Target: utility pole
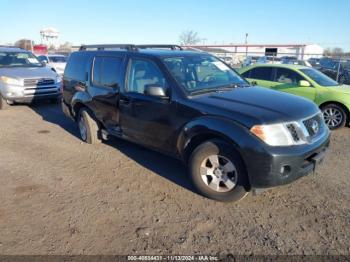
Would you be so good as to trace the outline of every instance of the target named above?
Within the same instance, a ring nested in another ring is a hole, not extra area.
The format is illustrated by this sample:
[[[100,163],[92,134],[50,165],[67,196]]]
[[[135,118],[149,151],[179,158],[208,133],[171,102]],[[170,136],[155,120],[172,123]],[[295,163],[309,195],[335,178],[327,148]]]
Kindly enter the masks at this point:
[[[248,43],[248,33],[245,34],[245,38],[246,52],[246,58],[248,55],[248,45],[247,47]]]

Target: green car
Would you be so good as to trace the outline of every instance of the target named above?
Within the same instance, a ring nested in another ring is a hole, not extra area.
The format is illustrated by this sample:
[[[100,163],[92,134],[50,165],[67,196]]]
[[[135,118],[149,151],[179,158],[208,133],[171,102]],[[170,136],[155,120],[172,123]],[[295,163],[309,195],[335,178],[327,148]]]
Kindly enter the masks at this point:
[[[339,85],[338,83],[316,69],[309,67],[297,65],[281,64],[267,64],[265,65],[254,65],[240,69],[239,70],[240,74],[247,79],[250,83],[280,91],[286,92],[304,97],[313,101],[319,106],[323,113],[325,121],[329,128],[333,130],[343,127],[349,122],[350,102],[350,86],[344,85]]]

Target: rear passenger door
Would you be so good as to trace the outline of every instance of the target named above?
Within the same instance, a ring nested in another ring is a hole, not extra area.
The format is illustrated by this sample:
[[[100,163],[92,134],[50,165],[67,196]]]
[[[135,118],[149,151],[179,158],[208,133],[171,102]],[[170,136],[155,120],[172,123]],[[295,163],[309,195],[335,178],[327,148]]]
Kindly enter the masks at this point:
[[[170,145],[176,130],[176,125],[173,123],[176,117],[174,105],[171,100],[147,95],[144,93],[146,85],[156,85],[168,89],[170,94],[169,86],[165,76],[160,68],[153,60],[142,58],[131,58],[128,65],[125,87],[120,98],[120,124],[124,135],[133,141],[164,151],[170,151]]]
[[[89,92],[92,97],[95,115],[108,129],[116,129],[119,124],[119,112],[118,108],[119,94],[123,76],[122,67],[124,60],[124,56],[95,56],[93,60],[91,71],[92,71],[90,82]]]
[[[247,79],[250,83],[254,83],[254,82],[258,85],[264,87],[271,88],[273,85],[272,78],[273,80],[273,68],[271,67],[267,67],[263,66],[265,67],[256,67],[242,74],[243,77],[247,78]]]

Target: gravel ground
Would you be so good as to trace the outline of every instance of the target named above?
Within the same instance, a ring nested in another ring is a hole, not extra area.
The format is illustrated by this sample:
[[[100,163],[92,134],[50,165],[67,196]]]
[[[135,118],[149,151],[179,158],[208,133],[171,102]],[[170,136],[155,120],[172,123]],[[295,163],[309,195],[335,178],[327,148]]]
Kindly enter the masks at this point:
[[[349,161],[350,145],[350,129],[346,128],[332,133],[332,144],[327,158],[316,174],[305,177],[288,186],[273,189],[258,196],[250,195],[238,203],[220,203],[206,199],[196,194],[188,181],[185,168],[177,161],[133,144],[116,139],[100,145],[86,145],[79,140],[77,127],[72,121],[64,117],[58,105],[43,104],[30,106],[18,105],[0,113],[0,254],[134,254],[221,254],[331,254],[350,255],[350,165]]]

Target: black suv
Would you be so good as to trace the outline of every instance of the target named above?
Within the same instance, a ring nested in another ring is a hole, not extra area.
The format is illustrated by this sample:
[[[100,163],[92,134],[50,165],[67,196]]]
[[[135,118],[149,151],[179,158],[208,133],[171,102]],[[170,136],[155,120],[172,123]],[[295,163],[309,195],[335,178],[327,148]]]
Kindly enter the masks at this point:
[[[189,166],[189,174],[194,185],[200,193],[210,198],[222,201],[229,201],[241,199],[250,191],[259,191],[263,189],[289,183],[313,171],[318,163],[322,160],[329,143],[329,131],[317,106],[311,102],[296,96],[263,88],[252,86],[225,63],[212,55],[201,52],[185,51],[177,46],[94,45],[96,46],[82,46],[79,51],[71,54],[64,75],[63,101],[62,105],[64,113],[73,118],[78,124],[82,140],[88,143],[99,142],[111,135],[137,143],[180,159]]]

